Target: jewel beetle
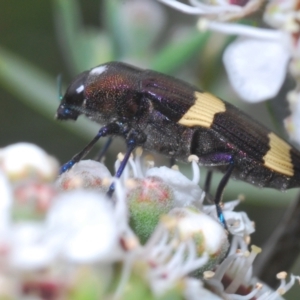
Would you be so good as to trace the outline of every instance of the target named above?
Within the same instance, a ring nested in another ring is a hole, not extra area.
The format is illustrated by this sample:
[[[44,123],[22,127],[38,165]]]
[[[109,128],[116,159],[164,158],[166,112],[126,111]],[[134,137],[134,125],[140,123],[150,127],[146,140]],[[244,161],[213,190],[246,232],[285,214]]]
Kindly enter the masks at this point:
[[[101,136],[120,136],[125,139],[128,149],[115,177],[120,177],[130,155],[137,146],[141,146],[147,150],[165,155],[175,160],[186,161],[192,153],[199,158],[199,164],[211,168],[220,170],[224,175],[216,192],[215,200],[220,218],[223,219],[219,205],[225,186],[230,177],[236,178],[260,187],[269,187],[282,190],[300,186],[300,153],[285,141],[234,106],[213,95],[176,78],[155,71],[142,69],[120,62],[111,62],[97,66],[80,74],[73,80],[62,99],[57,111],[56,118],[60,120],[76,120],[81,113],[102,126],[96,136],[85,148],[62,167],[61,172],[68,170],[77,162],[84,157]]]

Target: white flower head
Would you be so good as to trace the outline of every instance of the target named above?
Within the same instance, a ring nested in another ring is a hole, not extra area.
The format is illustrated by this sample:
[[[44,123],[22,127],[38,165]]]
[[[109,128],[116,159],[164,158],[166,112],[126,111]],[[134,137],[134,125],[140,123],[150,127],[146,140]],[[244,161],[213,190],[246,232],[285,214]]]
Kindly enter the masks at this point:
[[[180,172],[178,170],[174,170],[166,167],[161,167],[157,168],[151,168],[146,172],[146,176],[155,176],[163,179],[165,183],[167,183],[171,188],[174,194],[174,207],[181,207],[193,205],[197,206],[201,205],[201,201],[203,192],[197,183],[194,182],[189,179]]]
[[[54,261],[56,254],[55,248],[45,242],[44,238],[45,236],[45,230],[43,222],[29,222],[19,222],[18,224],[12,225],[10,236],[10,247],[11,249],[9,257],[9,261],[11,266],[17,270],[32,270],[41,269],[49,266]]]
[[[242,237],[246,237],[253,233],[255,231],[254,224],[249,218],[247,214],[244,212],[236,212],[224,211],[224,216],[228,226],[228,228],[231,234],[234,235]]]
[[[10,223],[11,218],[10,213],[11,215],[11,209],[13,202],[13,195],[12,188],[9,182],[9,181],[2,171],[0,169],[0,235],[7,229]]]
[[[105,165],[99,162],[92,160],[82,160],[76,164],[68,171],[60,175],[56,183],[58,188],[65,191],[67,190],[80,189],[90,189],[102,191],[107,191],[112,178],[111,174]]]
[[[195,237],[195,244],[199,246],[199,250],[207,252],[209,256],[214,257],[218,256],[220,260],[226,252],[229,246],[227,234],[222,225],[209,216],[202,212],[195,209],[185,208],[175,208],[169,212],[169,215],[173,217],[176,221],[176,230],[179,235],[182,239],[193,237]],[[196,244],[201,240],[201,246]]]
[[[284,120],[284,124],[286,129],[289,134],[290,138],[300,144],[300,96],[300,92],[296,90],[294,90],[288,93],[288,100],[291,113],[291,115]]]
[[[260,282],[254,277],[252,277],[252,266],[256,257],[261,251],[260,247],[251,246],[251,251],[235,249],[237,251],[231,251],[221,264],[218,266],[214,272],[210,271],[204,273],[205,280],[212,290],[213,290],[219,295],[226,299],[252,299],[254,298],[259,300],[268,299],[283,299],[281,296],[287,292],[294,284],[297,280],[299,283],[299,276],[291,275],[291,278],[289,282],[286,281],[287,273],[283,272],[278,273],[277,277],[280,281],[280,286],[275,290],[270,289],[268,286]],[[248,293],[241,295],[238,291],[240,288]],[[224,280],[227,283],[225,288],[223,284]]]
[[[277,41],[248,38],[241,37],[232,42],[226,49],[223,56],[223,61],[230,81],[233,88],[243,100],[254,103],[269,99],[277,95],[278,92],[281,87],[286,76],[287,65],[290,58],[290,55],[285,46]]]
[[[221,225],[208,216],[194,209],[184,208],[174,208],[168,215],[162,216],[161,220],[140,254],[143,259],[149,263],[148,277],[152,288],[155,294],[161,294],[188,274],[194,272],[198,273],[202,270],[217,264],[224,256],[229,246],[226,232]]]
[[[43,150],[37,146],[33,144],[27,143],[17,143],[4,148],[0,149],[0,167],[7,176],[12,180],[20,180],[25,179],[36,178],[42,180],[53,180],[57,176],[58,172],[58,164],[57,160],[50,156]]]
[[[279,29],[293,33],[299,32],[300,28],[299,23],[299,12],[297,9],[299,4],[297,0],[288,0],[284,1],[280,0],[272,0],[267,4],[266,9],[264,13],[264,21],[271,26]]]
[[[232,210],[242,201],[239,199],[237,200],[229,201],[223,204],[222,208],[224,217],[229,230],[231,234],[235,236],[246,237],[253,233],[255,231],[254,224],[249,218],[246,213],[242,212],[236,212]],[[215,219],[215,220],[219,220],[217,214],[215,205],[206,205],[202,208],[204,212]]]
[[[46,220],[47,236],[49,243],[55,244],[59,253],[68,260],[76,262],[87,263],[98,261],[113,260],[119,255],[119,237],[118,222],[122,222],[122,220],[117,220],[112,201],[100,193],[77,190],[63,194],[57,198],[49,212]]]
[[[227,256],[217,268],[214,272],[210,271],[204,273],[204,277],[213,290],[215,290],[219,295],[223,295],[223,297],[231,299],[231,295],[234,294],[237,298],[234,297],[233,299],[239,299],[237,294],[237,290],[241,287],[248,288],[252,287],[248,295],[246,299],[250,299],[255,296],[259,292],[260,288],[253,287],[251,283],[252,275],[252,265],[255,258],[261,251],[261,249],[253,245],[251,252],[247,251],[239,251]],[[222,281],[225,277],[225,280],[230,282],[225,289],[222,282]]]

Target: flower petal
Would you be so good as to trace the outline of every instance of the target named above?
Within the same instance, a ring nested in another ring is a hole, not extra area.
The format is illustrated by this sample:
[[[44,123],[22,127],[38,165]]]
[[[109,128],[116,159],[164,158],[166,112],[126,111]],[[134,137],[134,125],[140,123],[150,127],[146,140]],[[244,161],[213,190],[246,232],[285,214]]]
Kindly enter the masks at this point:
[[[154,176],[162,178],[167,184],[171,187],[173,191],[176,204],[175,206],[183,207],[184,206],[188,206],[200,201],[201,197],[202,191],[199,186],[178,171],[165,167],[160,167],[158,168],[152,168],[147,171],[146,176]]]
[[[240,97],[246,101],[251,102],[259,102],[274,97],[278,92],[285,78],[287,64],[290,57],[289,53],[280,42],[255,39],[238,38],[226,48],[223,59],[229,78],[231,84]]]
[[[103,195],[99,193],[78,190],[66,193],[57,198],[49,213],[47,220],[48,238],[49,242],[57,245],[59,251],[66,259],[81,263],[85,263],[94,262],[100,260],[109,259],[114,260],[118,248],[119,234],[117,226],[118,222],[115,217],[112,203]]]
[[[58,171],[58,164],[57,160],[47,154],[44,150],[37,146],[33,144],[27,143],[17,143],[0,149],[0,166],[3,171],[7,174],[10,179],[15,180],[24,179],[24,178],[28,179],[32,177],[37,177],[44,180],[50,180],[54,179],[57,175]]]

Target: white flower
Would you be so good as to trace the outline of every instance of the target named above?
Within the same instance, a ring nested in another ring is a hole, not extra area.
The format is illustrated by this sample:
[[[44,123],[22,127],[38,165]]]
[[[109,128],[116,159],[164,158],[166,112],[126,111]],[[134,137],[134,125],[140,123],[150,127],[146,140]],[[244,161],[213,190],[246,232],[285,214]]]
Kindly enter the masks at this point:
[[[204,283],[198,279],[197,279],[189,277],[184,280],[184,288],[185,286],[184,295],[186,300],[197,300],[201,299],[206,300],[220,300],[224,299],[222,298],[208,290],[208,289],[204,287]]]
[[[258,253],[260,253],[261,249],[252,245],[252,250],[250,253],[247,251],[242,252],[240,251],[227,256],[221,264],[217,267],[215,272],[208,271],[204,273],[207,282],[218,294],[222,295],[226,298],[231,299],[240,299],[236,293],[239,288],[243,286],[246,289],[251,287],[252,271],[252,265],[255,258]],[[259,289],[253,288],[250,292],[245,299],[250,299],[258,293]],[[224,277],[229,283],[225,290],[222,281]]]
[[[232,86],[239,96],[243,99],[250,102],[256,102],[266,100],[276,96],[283,83],[286,76],[288,63],[290,62],[290,71],[298,82],[300,78],[299,57],[299,47],[300,43],[298,38],[300,30],[299,21],[298,2],[295,0],[288,0],[284,1],[278,0],[269,1],[264,14],[264,19],[273,29],[256,28],[247,25],[227,23],[224,21],[236,18],[238,19],[243,17],[247,14],[257,10],[264,1],[241,1],[239,6],[237,1],[234,5],[229,1],[205,1],[205,4],[195,0],[190,0],[191,6],[172,0],[159,0],[162,2],[185,13],[192,13],[201,16],[198,22],[198,28],[202,31],[208,30],[215,31],[230,35],[237,35],[239,38],[230,44],[224,52],[223,60]]]
[[[162,296],[171,291],[190,300],[201,298],[218,299],[273,299],[286,292],[299,278],[292,275],[290,282],[285,282],[286,274],[280,274],[281,285],[275,292],[265,288],[252,277],[252,262],[261,249],[254,246],[248,252],[249,236],[254,230],[253,224],[245,213],[232,212],[240,200],[224,203],[223,210],[229,230],[233,236],[229,252],[228,233],[219,222],[214,205],[202,207],[202,199],[204,194],[198,186],[200,175],[197,158],[192,157],[193,180],[189,180],[178,171],[166,168],[156,168],[148,169],[147,174],[156,175],[144,177],[140,160],[140,152],[137,159],[131,158],[124,181],[142,182],[135,205],[143,213],[139,200],[147,200],[151,205],[152,197],[143,198],[149,190],[156,192],[160,201],[170,201],[170,205],[165,206],[164,214],[151,230],[144,246],[140,244],[136,234],[128,227],[129,218],[127,198],[130,193],[121,180],[114,179],[115,192],[112,198],[89,188],[96,187],[98,182],[110,176],[109,171],[101,164],[89,161],[78,164],[64,176],[60,178],[60,189],[67,182],[76,183],[81,182],[73,191],[59,192],[47,183],[51,188],[47,195],[48,200],[41,221],[13,221],[12,216],[14,211],[13,198],[20,187],[28,187],[32,194],[39,186],[36,181],[26,181],[12,184],[0,170],[0,188],[2,197],[0,208],[1,215],[0,232],[1,265],[0,278],[9,278],[5,284],[19,287],[20,289],[34,286],[29,297],[34,293],[39,296],[45,291],[45,282],[53,283],[53,292],[58,294],[61,299],[71,296],[67,294],[69,290],[80,292],[87,289],[103,293],[103,297],[107,297],[105,290],[107,286],[118,286],[114,292],[115,298],[128,297],[127,288],[144,288],[151,296]],[[204,270],[206,285],[200,279],[190,278],[191,274],[202,276]],[[246,287],[250,292],[244,296],[237,294],[240,288]],[[0,281],[0,297],[5,293],[12,293],[9,288],[2,291]],[[122,267],[121,271],[112,265],[117,260]],[[79,275],[74,272],[86,268],[90,270]],[[229,280],[229,284],[224,287],[223,279]],[[172,188],[178,200],[172,201],[173,195]],[[146,223],[147,219],[141,218],[140,222]],[[148,206],[147,213],[152,213]],[[185,206],[192,203],[191,207]],[[132,178],[132,174],[138,178]]]
[[[276,96],[280,89],[286,76],[286,70],[290,55],[289,53],[282,43],[278,43],[278,41],[256,39],[240,37],[230,44],[226,49],[223,56],[223,61],[230,81],[232,86],[241,98],[246,101],[253,103],[272,98]]]
[[[279,272],[276,277],[280,280],[280,286],[274,291],[269,290],[263,294],[262,292],[262,299],[263,297],[263,296],[268,295],[271,299],[271,297],[275,298],[275,297],[279,298],[279,296],[284,295],[288,290],[292,288],[296,281],[296,279],[299,285],[300,281],[300,277],[298,276],[290,275],[290,281],[288,282],[286,281],[287,275],[287,273],[285,272]]]
[[[211,267],[220,261],[226,253],[228,246],[227,234],[221,225],[203,213],[199,212],[194,209],[182,208],[175,208],[167,215],[162,217],[157,227],[143,249],[139,252],[139,257],[149,263],[148,275],[147,276],[153,291],[157,295],[161,295],[169,289],[177,285],[179,281],[192,272],[196,272],[208,266]]]
[[[229,201],[223,204],[223,214],[229,231],[232,235],[237,236],[244,238],[248,237],[251,234],[255,231],[254,224],[248,217],[245,212],[236,212],[232,210],[242,201],[238,199],[238,200]],[[216,221],[218,218],[215,205],[206,205],[203,207],[203,211],[210,216],[212,216]]]
[[[201,197],[203,193],[197,182],[195,183],[189,179],[180,172],[178,170],[174,170],[166,167],[160,167],[158,168],[153,168],[149,169],[146,173],[146,177],[149,176],[155,176],[161,178],[164,182],[170,186],[174,194],[174,207],[180,207],[193,205],[197,206],[201,205]]]
[[[56,255],[55,248],[45,243],[44,239],[45,235],[45,230],[43,222],[29,222],[20,222],[12,226],[10,233],[10,245],[11,251],[9,257],[11,266],[18,270],[30,270],[41,269],[47,267],[52,264],[54,260]]]
[[[116,218],[112,201],[105,196],[95,192],[92,192],[76,190],[76,191],[66,193],[58,196],[50,210],[46,220],[47,240],[56,245],[58,254],[62,255],[65,259],[82,263],[87,263],[106,260],[110,261],[114,260],[120,255],[119,250],[119,234],[118,223],[123,221]]]
[[[61,174],[56,182],[57,187],[61,190],[66,190],[81,189],[83,188],[88,189],[92,189],[102,191],[107,191],[108,187],[111,182],[112,175],[104,164],[93,160],[82,160],[76,164],[68,171]]]
[[[228,242],[228,238],[226,232],[221,224],[217,222],[212,218],[204,213],[200,211],[194,210],[187,208],[175,208],[169,212],[169,215],[175,218],[176,222],[176,230],[181,238],[183,240],[190,237],[201,240],[201,251],[205,251],[211,256],[220,255],[220,253],[226,254],[225,253],[229,245]]]
[[[33,144],[27,143],[17,143],[4,148],[0,149],[0,167],[7,176],[12,180],[16,180],[33,178],[37,178],[43,180],[53,180],[57,176],[58,172],[58,164],[57,160],[50,156],[43,150],[37,146]]]
[[[1,170],[0,171],[0,234],[2,234],[8,227],[10,223],[11,217],[10,215],[11,211],[11,207],[13,203],[13,196],[12,189],[9,182],[7,178]]]
[[[211,18],[216,18],[220,20],[229,20],[234,19],[241,18],[251,13],[259,8],[265,0],[256,0],[242,1],[232,4],[232,1],[226,0],[203,1],[197,0],[188,0],[192,5],[188,5],[175,0],[157,0],[163,3],[184,13],[197,15],[202,16],[207,16]]]
[[[271,26],[275,28],[281,29],[290,32],[298,32],[300,29],[299,22],[299,9],[298,4],[299,6],[298,0],[284,0],[286,1],[278,0],[271,0],[266,7],[264,15],[264,21]]]
[[[289,93],[287,99],[288,97],[288,100],[291,112],[291,115],[284,120],[284,124],[286,129],[289,134],[290,138],[300,144],[300,96],[300,92],[295,90]]]

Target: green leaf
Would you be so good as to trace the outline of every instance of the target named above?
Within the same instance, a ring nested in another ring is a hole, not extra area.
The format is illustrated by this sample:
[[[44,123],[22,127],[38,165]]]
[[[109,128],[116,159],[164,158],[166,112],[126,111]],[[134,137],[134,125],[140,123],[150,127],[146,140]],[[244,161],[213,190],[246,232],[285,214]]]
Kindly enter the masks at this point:
[[[105,28],[108,32],[108,33],[111,38],[113,52],[112,56],[114,57],[114,60],[122,56],[125,51],[126,47],[126,42],[127,44],[126,38],[123,34],[122,29],[120,26],[120,19],[123,17],[120,15],[120,11],[119,6],[122,5],[119,0],[105,0],[104,3],[104,11],[103,9],[102,17],[105,23]]]
[[[53,1],[54,7],[54,11],[55,23],[57,30],[58,37],[64,53],[64,58],[68,65],[71,73],[75,74],[83,70],[86,62],[86,56],[85,45],[80,42],[79,36],[82,30],[82,25],[80,9],[78,2],[74,1],[55,0]]]
[[[73,1],[55,0],[54,3],[55,18],[56,22],[58,36],[63,50],[65,60],[68,64],[72,74],[76,74],[90,68],[113,59],[113,52],[111,39],[106,32],[102,32],[98,29],[84,26],[81,17],[80,8],[77,1]]]
[[[185,63],[194,55],[200,52],[205,45],[211,33],[207,32],[201,33],[197,31],[193,32],[187,37],[183,40],[179,40],[175,42],[169,44],[157,54],[153,60],[150,64],[151,68],[157,71],[170,74],[177,70],[181,66]]]
[[[19,57],[1,48],[0,49],[0,85],[9,92],[21,100],[27,105],[47,118],[56,122],[54,116],[59,104],[57,91],[56,78],[52,77]],[[95,135],[99,126],[98,126],[87,120],[80,120],[80,122],[72,123],[74,122],[60,122],[61,125],[74,133],[87,139]]]

